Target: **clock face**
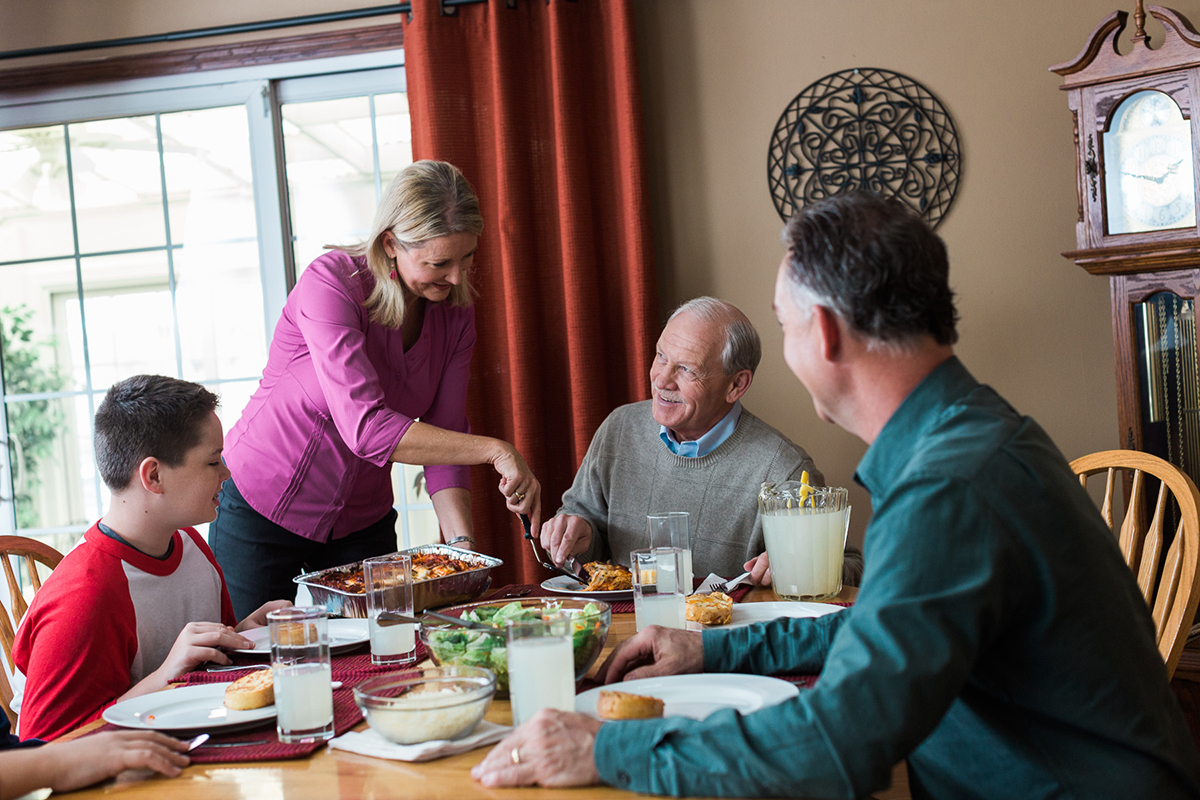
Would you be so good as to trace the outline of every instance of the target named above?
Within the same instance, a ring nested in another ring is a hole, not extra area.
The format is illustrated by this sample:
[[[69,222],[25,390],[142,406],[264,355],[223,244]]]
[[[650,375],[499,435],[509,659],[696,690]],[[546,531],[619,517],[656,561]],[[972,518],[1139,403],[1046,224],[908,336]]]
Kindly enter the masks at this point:
[[[1196,225],[1195,196],[1190,122],[1184,119],[1178,107],[1167,95],[1154,91],[1143,91],[1130,96],[1115,110],[1110,130],[1103,135],[1108,234],[1112,234],[1192,227]]]

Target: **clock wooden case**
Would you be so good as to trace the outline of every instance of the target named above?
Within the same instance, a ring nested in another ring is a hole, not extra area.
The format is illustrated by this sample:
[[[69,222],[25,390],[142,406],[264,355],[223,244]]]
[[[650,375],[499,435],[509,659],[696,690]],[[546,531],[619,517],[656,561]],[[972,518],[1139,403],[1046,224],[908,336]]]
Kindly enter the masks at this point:
[[[1118,43],[1130,15],[1117,10],[1097,26],[1076,59],[1050,68],[1062,77],[1074,123],[1078,204],[1077,249],[1063,254],[1091,273],[1109,277],[1111,291],[1121,447],[1148,451],[1170,460],[1200,483],[1200,378],[1197,373],[1195,302],[1200,293],[1200,230],[1197,219],[1198,192],[1196,154],[1200,152],[1200,132],[1192,114],[1200,101],[1200,35],[1181,14],[1160,6],[1143,6],[1139,0],[1134,15],[1135,28],[1126,54],[1119,53]],[[1152,45],[1144,29],[1146,12],[1161,22],[1166,32],[1162,43]]]

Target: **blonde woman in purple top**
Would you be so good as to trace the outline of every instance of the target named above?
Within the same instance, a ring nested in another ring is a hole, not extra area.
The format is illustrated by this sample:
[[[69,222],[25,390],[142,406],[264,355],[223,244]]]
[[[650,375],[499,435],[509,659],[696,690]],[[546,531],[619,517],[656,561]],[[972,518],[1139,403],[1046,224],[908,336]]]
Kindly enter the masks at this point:
[[[305,270],[287,301],[275,331],[260,385],[227,437],[224,457],[233,477],[223,486],[218,519],[210,526],[209,540],[224,573],[236,609],[260,607],[262,598],[295,598],[294,576],[302,571],[329,567],[397,550],[390,472],[392,462],[426,465],[425,478],[445,542],[461,547],[473,546],[469,491],[469,464],[491,464],[500,475],[499,489],[511,511],[530,515],[535,531],[540,520],[540,485],[517,450],[506,441],[471,434],[466,414],[467,383],[475,335],[470,274],[482,223],[477,196],[459,170],[444,162],[420,161],[404,169],[389,186],[366,243],[324,253]]]

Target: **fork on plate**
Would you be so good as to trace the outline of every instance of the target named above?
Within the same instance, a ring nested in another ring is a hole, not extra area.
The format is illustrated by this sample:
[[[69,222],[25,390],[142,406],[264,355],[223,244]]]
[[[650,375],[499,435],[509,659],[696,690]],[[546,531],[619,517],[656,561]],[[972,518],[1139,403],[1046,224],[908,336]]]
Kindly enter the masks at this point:
[[[718,592],[727,593],[741,583],[750,576],[750,572],[746,572],[730,580],[722,580],[719,575],[711,574],[702,583],[695,593],[700,594],[709,594],[713,592]]]

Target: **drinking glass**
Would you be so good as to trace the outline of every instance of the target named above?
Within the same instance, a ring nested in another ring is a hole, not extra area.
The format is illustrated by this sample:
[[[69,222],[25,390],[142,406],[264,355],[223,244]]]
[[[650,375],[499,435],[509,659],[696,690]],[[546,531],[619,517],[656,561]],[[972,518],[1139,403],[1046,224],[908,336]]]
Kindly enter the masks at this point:
[[[514,725],[519,725],[531,718],[540,708],[553,708],[565,711],[573,711],[575,706],[575,675],[570,614],[555,614],[541,619],[507,622],[507,659],[509,678],[509,689]]]
[[[781,484],[763,483],[758,500],[775,593],[784,600],[826,600],[841,592],[844,551],[850,513],[847,488],[813,488],[796,481],[789,481]]]
[[[411,616],[413,612],[413,590],[410,555],[394,554],[364,560],[363,565],[370,640],[371,660],[373,664],[405,665],[415,662],[417,656],[414,623],[380,622],[378,618],[381,612],[391,612]]]
[[[326,608],[321,607],[292,606],[268,613],[271,656],[279,742],[287,743],[310,742],[331,739],[334,733],[332,685]]]
[[[649,547],[678,547],[683,553],[682,583],[686,594],[691,594],[693,586],[692,553],[690,546],[689,529],[689,512],[672,511],[648,515]]]
[[[631,551],[630,566],[632,574],[636,627],[639,632],[650,625],[681,629],[686,629],[686,595],[691,588],[685,589],[682,581],[683,553],[678,547],[659,547]]]

